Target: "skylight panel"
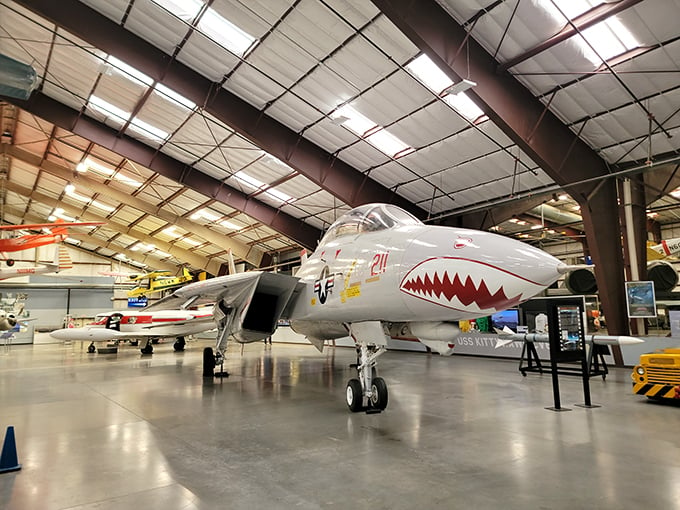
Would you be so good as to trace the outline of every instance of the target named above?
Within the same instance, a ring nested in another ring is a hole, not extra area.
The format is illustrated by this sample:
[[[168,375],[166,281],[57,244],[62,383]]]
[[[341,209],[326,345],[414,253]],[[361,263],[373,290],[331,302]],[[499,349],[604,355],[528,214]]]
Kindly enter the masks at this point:
[[[233,175],[237,180],[248,187],[258,190],[260,190],[268,185],[253,177],[246,174],[242,171],[241,171]],[[264,191],[262,193],[282,202],[290,202],[294,200],[293,198],[286,194],[275,189],[271,188]]]
[[[194,102],[178,93],[166,86],[160,83],[157,83],[154,88],[155,88],[156,92],[160,93],[165,99],[169,99],[191,110],[195,109],[196,105]]]
[[[582,31],[580,35],[575,35],[573,39],[582,51],[584,56],[596,66],[601,66],[602,62],[641,46],[632,34],[616,17],[611,17]],[[604,2],[600,0],[540,0],[539,5],[544,8],[549,15],[559,23],[565,23],[565,15],[570,21]]]
[[[112,66],[114,70],[120,72],[124,74],[128,77],[140,82],[147,86],[151,86],[153,82],[153,79],[135,68],[127,64],[122,61],[111,55],[108,55],[106,61],[106,62]]]
[[[453,84],[453,82],[426,54],[422,54],[409,63],[405,68],[410,72],[420,81],[432,91],[439,95]]]
[[[76,200],[89,204],[89,205],[108,212],[112,212],[116,209],[111,206],[102,203],[89,197],[80,194],[75,191],[76,189],[73,184],[67,184],[64,189],[66,195]]]
[[[459,113],[472,122],[478,119],[484,115],[483,111],[463,92],[456,94],[447,94],[443,100]]]
[[[392,157],[398,157],[415,150],[387,131],[381,126],[372,121],[357,111],[349,105],[345,105],[331,114],[331,118],[370,143],[384,153]]]
[[[132,112],[127,112],[120,108],[94,95],[91,95],[88,101],[88,107],[111,118],[116,121],[122,124],[128,120]]]
[[[596,65],[599,65],[615,56],[620,55],[631,49],[637,48],[639,44],[632,35],[619,20],[613,18],[601,22],[583,31],[582,34],[583,38],[591,44],[595,51],[591,47],[584,43],[583,51],[585,57]]]
[[[131,122],[128,129],[134,131],[143,136],[147,136],[156,141],[159,142],[165,141],[169,136],[170,134],[142,120],[137,117],[135,117]]]
[[[76,170],[82,173],[92,170],[96,173],[102,174],[106,176],[111,176],[114,172],[114,170],[89,158],[86,158],[81,162],[77,165]]]
[[[192,239],[186,237],[181,239],[177,242],[183,242],[190,245],[195,247],[200,245],[204,243],[197,241],[196,241]]]
[[[223,220],[223,221],[219,223],[226,228],[232,229],[237,231],[242,229],[244,227],[235,224],[226,220]]]
[[[400,157],[414,151],[414,149],[406,144],[398,138],[390,133],[386,129],[382,129],[367,137],[366,141],[386,154],[395,157],[399,156]]]
[[[197,15],[204,4],[204,2],[200,0],[152,0],[153,2],[167,10],[170,13],[187,22],[191,22]]]
[[[219,216],[208,209],[203,209],[196,212],[190,216],[190,219],[195,220],[202,218],[207,220],[210,222],[214,222],[218,220],[220,216]]]
[[[357,111],[349,105],[344,105],[331,114],[331,118],[344,126],[356,134],[361,137],[365,136],[369,131],[376,129],[378,125]]]
[[[123,174],[119,173],[117,173],[113,178],[123,183],[132,187],[136,188],[141,187],[142,183],[127,176]]]
[[[49,221],[54,222],[58,219],[61,219],[68,222],[74,222],[76,221],[74,217],[67,216],[64,212],[64,208],[55,208],[52,213],[48,218]]]
[[[220,15],[212,8],[209,7],[198,23],[198,28],[206,35],[236,55],[242,57],[253,45],[256,39]]]

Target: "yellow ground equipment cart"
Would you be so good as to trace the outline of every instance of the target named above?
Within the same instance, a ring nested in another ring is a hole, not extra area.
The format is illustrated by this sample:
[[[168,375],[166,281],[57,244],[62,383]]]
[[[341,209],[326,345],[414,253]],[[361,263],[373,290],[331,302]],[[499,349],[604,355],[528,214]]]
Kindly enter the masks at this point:
[[[643,395],[653,399],[680,399],[680,348],[667,348],[652,353],[642,354],[638,365],[634,367],[631,377],[633,381],[633,393]]]

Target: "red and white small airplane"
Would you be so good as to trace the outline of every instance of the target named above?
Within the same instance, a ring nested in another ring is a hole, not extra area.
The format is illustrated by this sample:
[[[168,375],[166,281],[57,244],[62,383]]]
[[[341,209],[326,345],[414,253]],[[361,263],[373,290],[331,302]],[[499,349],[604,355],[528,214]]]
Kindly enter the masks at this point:
[[[2,280],[19,277],[51,273],[56,273],[73,267],[72,262],[65,247],[60,245],[55,250],[54,263],[35,266],[13,266],[9,269],[0,268],[0,280]]]
[[[105,224],[102,222],[66,222],[62,220],[58,220],[53,223],[27,224],[19,225],[4,225],[0,226],[0,232],[7,231],[48,229],[49,233],[37,234],[27,234],[15,237],[0,239],[0,252],[5,259],[7,266],[13,266],[15,261],[7,256],[7,253],[26,250],[50,244],[62,242],[68,237],[68,227],[83,226],[93,226]]]
[[[146,310],[122,311],[114,311],[98,314],[93,323],[79,328],[64,328],[50,332],[50,336],[58,340],[85,341],[90,341],[88,352],[95,353],[95,342],[118,342],[124,340],[137,341],[141,339],[147,341],[140,351],[144,354],[151,354],[153,350],[152,341],[161,338],[176,338],[174,345],[175,351],[183,351],[185,346],[185,337],[210,330],[216,327],[214,322],[211,307],[201,310],[163,310],[151,312]]]
[[[350,335],[354,340],[358,351],[357,377],[349,380],[346,390],[346,402],[351,411],[386,409],[388,397],[387,384],[376,373],[376,360],[386,349],[389,330],[412,336],[441,354],[451,354],[455,337],[460,333],[456,321],[481,317],[515,306],[540,292],[573,268],[545,252],[516,240],[487,232],[427,225],[394,205],[368,204],[349,211],[331,226],[312,255],[304,260],[296,276],[258,271],[233,274],[188,284],[148,307],[147,312],[165,309],[183,309],[214,302],[213,314],[218,328],[215,361],[221,363],[230,338],[242,343],[263,340],[274,333],[279,319],[288,319],[293,330],[303,335],[321,351],[325,341]]]

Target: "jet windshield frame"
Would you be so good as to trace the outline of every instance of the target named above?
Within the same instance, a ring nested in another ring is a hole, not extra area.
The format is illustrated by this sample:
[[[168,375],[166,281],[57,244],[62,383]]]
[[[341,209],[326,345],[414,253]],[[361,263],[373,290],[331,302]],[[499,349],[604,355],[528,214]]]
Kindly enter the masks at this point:
[[[341,237],[366,233],[372,233],[404,226],[419,226],[423,224],[420,220],[400,208],[386,204],[368,204],[355,208],[342,216],[335,222],[334,222],[322,239],[320,244],[325,244]]]

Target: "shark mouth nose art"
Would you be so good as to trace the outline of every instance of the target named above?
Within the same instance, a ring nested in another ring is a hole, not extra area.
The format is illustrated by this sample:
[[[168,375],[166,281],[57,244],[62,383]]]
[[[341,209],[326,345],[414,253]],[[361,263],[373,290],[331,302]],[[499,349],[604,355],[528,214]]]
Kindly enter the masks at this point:
[[[506,309],[517,305],[524,300],[523,295],[532,295],[543,287],[539,284],[509,271],[481,262],[461,258],[443,257],[425,260],[417,265],[406,274],[400,285],[400,290],[409,295],[449,308],[474,312],[493,312]],[[493,281],[493,289],[488,286],[487,281]]]

